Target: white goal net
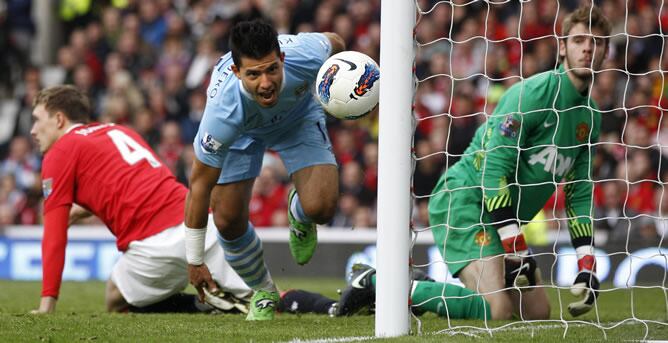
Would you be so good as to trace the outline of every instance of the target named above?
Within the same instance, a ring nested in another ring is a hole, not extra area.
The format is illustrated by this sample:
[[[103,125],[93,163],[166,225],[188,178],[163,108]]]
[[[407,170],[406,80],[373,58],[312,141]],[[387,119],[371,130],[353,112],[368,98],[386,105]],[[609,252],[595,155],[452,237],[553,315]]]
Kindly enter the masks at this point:
[[[600,69],[595,70],[585,96],[598,104],[601,120],[598,142],[590,139],[595,129],[587,127],[582,145],[591,153],[589,179],[594,182],[588,218],[593,226],[597,272],[602,288],[592,310],[575,318],[566,309],[575,298],[568,292],[578,272],[578,258],[573,247],[569,222],[580,217],[569,210],[563,188],[570,183],[563,177],[555,176],[551,182],[556,191],[531,222],[522,222],[526,240],[541,270],[542,282],[551,302],[550,319],[532,320],[519,316],[509,323],[486,320],[474,322],[456,320],[445,315],[434,330],[450,333],[495,334],[517,328],[558,328],[566,336],[569,330],[583,326],[595,328],[602,338],[620,327],[633,324],[642,328],[640,339],[652,338],[652,329],[665,326],[668,315],[668,293],[666,289],[668,262],[665,238],[668,227],[668,168],[668,120],[662,115],[668,106],[667,87],[668,54],[664,50],[668,20],[668,10],[662,1],[627,1],[596,2],[612,25],[611,35],[597,38],[609,40],[609,52]],[[416,83],[413,101],[414,128],[411,230],[413,241],[424,235],[431,236],[434,229],[445,224],[429,222],[429,203],[435,195],[434,187],[443,173],[462,159],[478,127],[487,125],[502,95],[513,85],[545,71],[559,72],[562,22],[565,16],[585,2],[576,0],[518,1],[418,1],[414,35],[415,51],[414,75]],[[459,283],[451,275],[441,253],[444,248],[437,243],[430,251],[420,252],[413,248],[410,258],[412,266],[426,271],[437,281]],[[571,167],[568,158],[555,153],[543,156],[543,162],[557,175]],[[423,317],[412,315],[413,331],[423,331],[427,322]],[[518,101],[533,101],[541,95],[525,91]],[[383,87],[389,87],[386,70],[381,49],[381,67],[383,71]],[[383,134],[383,97],[381,92],[381,138]],[[530,148],[517,145],[518,156]],[[526,187],[511,177],[507,183]],[[446,305],[447,293],[436,296]],[[563,110],[553,107],[553,113],[564,114]],[[379,284],[384,280],[379,266]],[[412,302],[413,309],[425,304]],[[379,231],[382,210],[379,203]],[[482,201],[469,206],[483,206]]]

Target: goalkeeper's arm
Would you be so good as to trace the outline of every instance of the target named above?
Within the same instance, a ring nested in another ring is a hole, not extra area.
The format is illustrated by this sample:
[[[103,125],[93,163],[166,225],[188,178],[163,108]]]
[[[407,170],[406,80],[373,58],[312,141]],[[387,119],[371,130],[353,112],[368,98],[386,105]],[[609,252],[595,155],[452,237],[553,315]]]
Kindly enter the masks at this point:
[[[492,225],[496,228],[501,240],[506,255],[506,285],[518,287],[536,284],[535,273],[535,261],[528,256],[528,249],[517,219],[517,214],[513,208],[508,179],[517,173],[518,154],[526,145],[527,138],[542,128],[542,124],[547,113],[543,110],[552,106],[546,102],[549,97],[544,96],[549,87],[542,86],[529,88],[521,87],[512,87],[504,95],[495,109],[492,117],[488,120],[485,133],[482,137],[482,143],[483,151],[474,162],[474,167],[482,172],[483,178],[482,183],[484,196],[485,208],[492,218]],[[535,97],[521,97],[524,91],[533,93]],[[520,275],[524,280],[518,280]]]
[[[486,124],[485,134],[481,137],[483,150],[474,161],[474,167],[482,172],[483,178],[482,183],[486,210],[492,217],[492,225],[496,227],[506,253],[521,256],[527,255],[528,250],[519,226],[517,215],[513,209],[508,180],[517,173],[518,153],[527,145],[527,139],[537,131],[542,129],[544,120],[547,113],[544,109],[551,108],[551,104],[546,102],[549,98],[546,93],[549,87],[541,84],[537,87],[511,87],[500,100],[492,116]],[[522,96],[522,92],[530,92],[536,96],[530,97]]]

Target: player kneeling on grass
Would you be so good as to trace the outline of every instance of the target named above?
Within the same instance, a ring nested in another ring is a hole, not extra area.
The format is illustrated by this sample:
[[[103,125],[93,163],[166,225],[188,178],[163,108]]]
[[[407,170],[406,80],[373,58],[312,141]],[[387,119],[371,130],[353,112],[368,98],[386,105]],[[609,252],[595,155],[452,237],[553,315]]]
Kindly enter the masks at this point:
[[[206,236],[203,256],[213,275],[206,293],[200,293],[201,300],[206,299],[207,304],[199,302],[194,295],[180,293],[188,284],[183,225],[186,189],[157,158],[155,154],[139,135],[130,129],[119,125],[90,123],[90,105],[87,96],[73,86],[56,86],[39,92],[34,102],[32,135],[44,156],[42,171],[44,202],[44,234],[42,242],[43,286],[40,307],[32,313],[49,313],[54,312],[59,292],[64,264],[68,227],[75,219],[91,214],[100,218],[116,238],[118,249],[123,253],[114,266],[106,290],[106,303],[108,311],[157,312],[189,312],[212,311],[214,306],[220,310],[247,312],[247,303],[252,292],[225,261],[224,254],[213,229]]]
[[[544,319],[550,316],[550,305],[538,271],[520,230],[520,224],[531,220],[556,190],[555,182],[565,181],[566,206],[570,236],[577,254],[579,271],[572,288],[573,294],[581,296],[582,300],[569,304],[568,309],[573,317],[588,312],[595,304],[599,283],[595,274],[593,230],[591,219],[593,143],[598,140],[601,115],[596,105],[589,95],[594,71],[599,70],[607,53],[611,26],[598,7],[580,7],[564,19],[559,49],[562,64],[555,70],[542,73],[516,83],[505,93],[489,119],[479,128],[461,160],[447,170],[438,182],[429,203],[430,222],[436,243],[450,271],[469,288],[485,296],[490,303],[492,319],[510,319],[514,313],[523,319]],[[519,294],[518,287],[525,292]]]

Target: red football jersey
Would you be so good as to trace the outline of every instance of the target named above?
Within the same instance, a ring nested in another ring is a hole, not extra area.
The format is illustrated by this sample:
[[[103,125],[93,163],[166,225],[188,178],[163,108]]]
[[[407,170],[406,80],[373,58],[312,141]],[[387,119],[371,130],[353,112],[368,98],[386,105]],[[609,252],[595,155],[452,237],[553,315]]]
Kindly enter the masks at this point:
[[[183,222],[185,201],[187,191],[186,187],[179,183],[142,138],[131,129],[119,125],[94,123],[73,128],[53,144],[45,156],[42,171],[45,214],[54,209],[75,203],[85,208],[100,218],[117,238],[117,246],[120,251],[125,251],[131,241],[143,239]]]

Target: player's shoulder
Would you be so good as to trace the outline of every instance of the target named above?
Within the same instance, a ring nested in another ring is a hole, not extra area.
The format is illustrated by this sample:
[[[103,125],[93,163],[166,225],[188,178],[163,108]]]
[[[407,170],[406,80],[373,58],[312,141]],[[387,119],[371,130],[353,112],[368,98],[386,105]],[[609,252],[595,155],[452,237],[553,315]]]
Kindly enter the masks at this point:
[[[554,82],[558,82],[558,76],[553,70],[549,70],[534,75],[519,82],[514,84],[511,88],[517,91],[523,89],[523,91],[543,92],[549,90],[554,86]]]
[[[503,96],[507,102],[512,104],[521,103],[524,110],[535,108],[536,109],[546,106],[553,100],[558,81],[558,77],[554,71],[546,71],[534,75],[512,85]]]
[[[218,62],[214,66],[206,93],[208,104],[215,105],[217,114],[221,114],[233,109],[241,104],[240,94],[241,88],[239,79],[231,69],[234,63],[230,51],[219,58]]]
[[[278,40],[281,50],[289,50],[302,48],[309,45],[316,44],[320,44],[324,48],[328,47],[329,42],[328,38],[322,33],[316,32],[303,32],[296,34],[282,34],[278,35]]]
[[[64,136],[69,142],[73,142],[90,141],[99,136],[100,135],[105,134],[109,131],[113,130],[132,131],[128,128],[114,123],[100,123],[94,122],[74,128]]]
[[[324,34],[315,32],[306,32],[295,35],[280,34],[278,37],[279,44],[281,51],[285,53],[287,63],[293,62],[300,63],[303,59],[307,62],[311,59],[329,55],[331,48],[331,44],[328,38]]]

